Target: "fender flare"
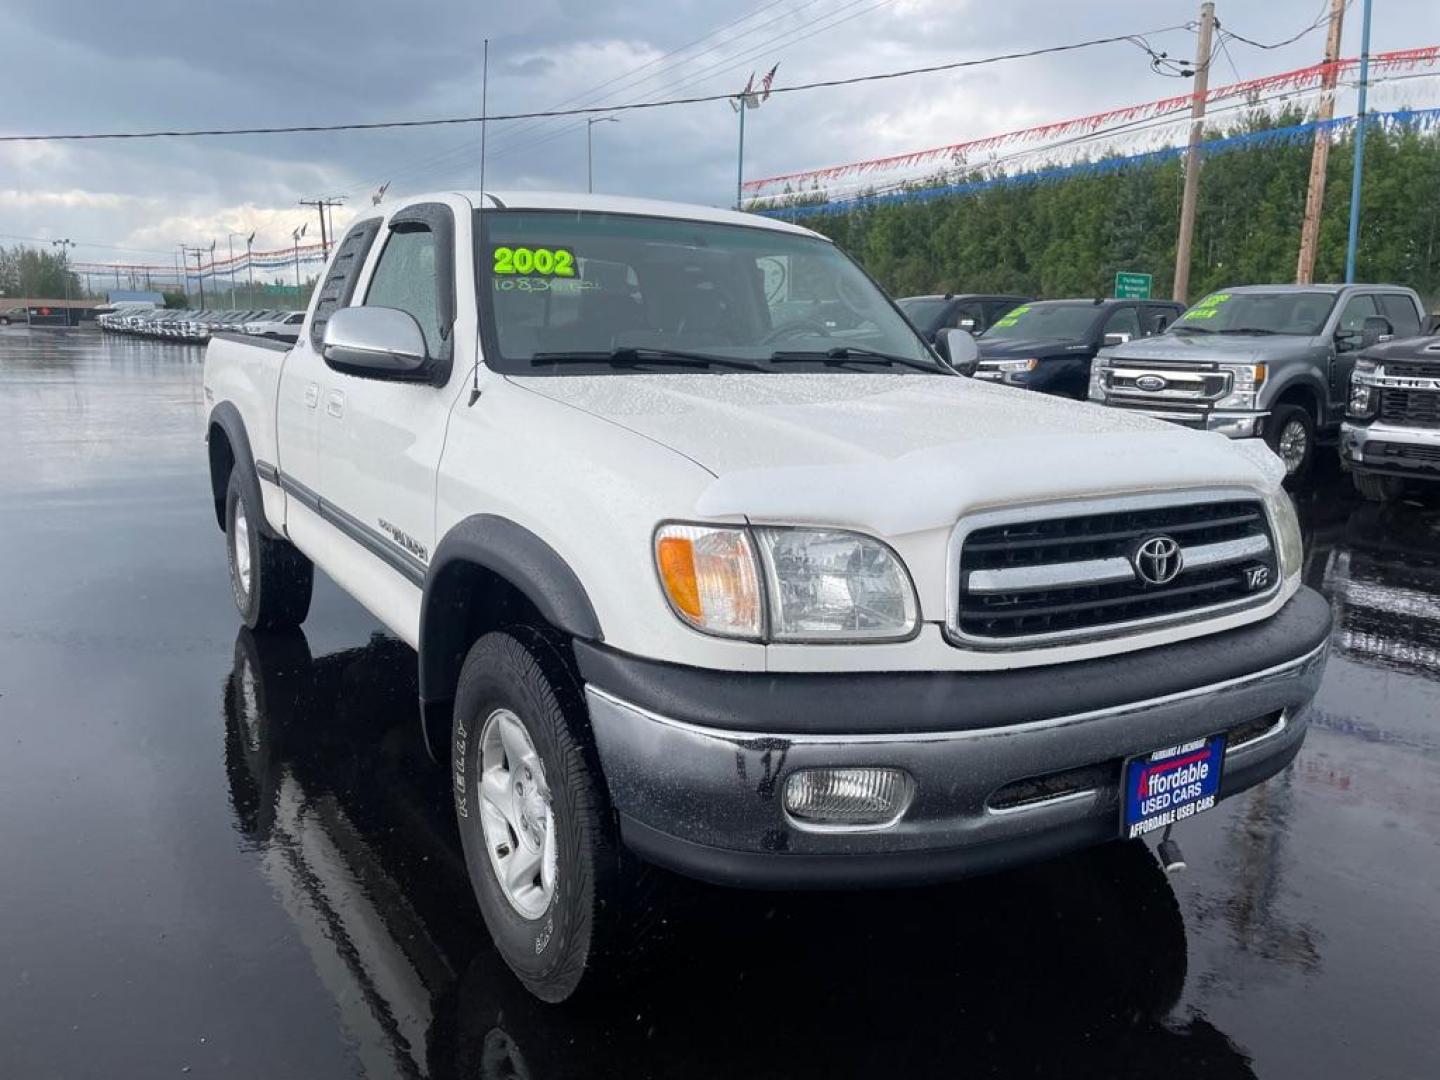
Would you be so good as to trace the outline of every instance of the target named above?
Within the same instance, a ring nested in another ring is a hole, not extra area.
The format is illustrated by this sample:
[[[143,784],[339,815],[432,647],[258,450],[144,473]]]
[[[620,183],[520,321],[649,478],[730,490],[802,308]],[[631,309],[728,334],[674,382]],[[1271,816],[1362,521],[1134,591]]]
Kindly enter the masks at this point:
[[[465,648],[471,643],[461,640],[468,621],[457,617],[456,603],[446,601],[447,581],[458,567],[475,566],[496,574],[520,592],[548,623],[570,636],[602,642],[601,626],[583,584],[568,563],[539,536],[508,518],[480,513],[459,521],[441,540],[428,567],[423,588],[419,638],[419,687],[421,702],[451,699]]]
[[[1268,395],[1273,403],[1270,407],[1272,414],[1283,395],[1296,388],[1303,388],[1312,394],[1316,407],[1315,423],[1317,430],[1327,424],[1330,407],[1328,397],[1329,391],[1322,381],[1310,372],[1301,372],[1281,380],[1270,390]]]
[[[259,517],[258,525],[263,535],[273,538],[279,538],[264,513],[264,504],[259,477],[243,419],[233,402],[225,401],[216,405],[211,412],[206,431],[206,441],[208,446],[213,428],[220,428],[229,443],[236,468],[250,505],[256,508]],[[216,507],[218,524],[222,531],[226,528],[223,489],[219,493]]]

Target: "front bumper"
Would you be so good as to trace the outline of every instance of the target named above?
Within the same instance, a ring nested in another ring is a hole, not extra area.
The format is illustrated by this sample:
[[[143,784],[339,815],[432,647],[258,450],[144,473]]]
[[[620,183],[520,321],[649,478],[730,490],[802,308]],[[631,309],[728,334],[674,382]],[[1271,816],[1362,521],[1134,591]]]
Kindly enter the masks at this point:
[[[1196,430],[1214,431],[1234,439],[1262,436],[1266,419],[1270,415],[1268,411],[1222,411],[1218,410],[1198,411],[1122,406],[1126,411],[1173,423]]]
[[[1331,615],[1323,597],[1304,589],[1273,617],[1238,630],[1143,652],[1040,669],[983,673],[764,675],[717,674],[641,661],[577,643],[595,741],[625,843],[641,856],[690,876],[728,884],[782,888],[914,883],[963,876],[1041,859],[1120,836],[1118,781],[1126,757],[1244,727],[1226,751],[1221,797],[1233,795],[1275,774],[1293,758],[1305,736],[1305,707],[1318,689],[1326,658]],[[840,831],[797,825],[781,804],[785,781],[797,769],[839,766],[901,767],[915,780],[915,797],[900,820],[882,829]],[[1043,791],[1026,785],[1039,777],[1048,781]]]
[[[1421,479],[1440,480],[1440,429],[1412,427],[1377,421],[1366,425],[1357,425],[1347,422],[1342,425],[1340,444],[1342,463],[1349,471]]]

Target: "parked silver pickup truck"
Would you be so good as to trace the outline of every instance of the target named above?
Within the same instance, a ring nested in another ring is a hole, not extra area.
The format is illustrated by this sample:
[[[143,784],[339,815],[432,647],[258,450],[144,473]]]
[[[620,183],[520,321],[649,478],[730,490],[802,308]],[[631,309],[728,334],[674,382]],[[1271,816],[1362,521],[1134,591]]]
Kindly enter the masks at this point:
[[[1343,418],[1356,353],[1389,335],[1410,336],[1420,333],[1424,307],[1412,289],[1378,285],[1255,285],[1212,292],[1184,313],[1166,333],[1101,350],[1091,368],[1089,399],[1191,427],[1221,432],[1233,438],[1263,437],[1284,462],[1292,480],[1308,471],[1317,438],[1334,439]]]

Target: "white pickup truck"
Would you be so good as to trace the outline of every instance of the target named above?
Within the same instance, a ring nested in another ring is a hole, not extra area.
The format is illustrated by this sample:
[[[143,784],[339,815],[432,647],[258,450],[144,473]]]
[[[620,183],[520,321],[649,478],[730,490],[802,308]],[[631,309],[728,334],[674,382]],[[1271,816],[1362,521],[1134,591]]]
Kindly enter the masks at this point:
[[[537,996],[559,1001],[624,948],[639,860],[716,882],[767,888],[851,887],[960,877],[1171,826],[1276,773],[1295,755],[1325,662],[1330,610],[1301,580],[1302,543],[1279,463],[1266,447],[956,376],[976,362],[969,335],[950,330],[934,352],[865,273],[822,236],[785,223],[726,211],[597,196],[470,192],[403,199],[356,223],[335,249],[295,346],[219,334],[209,345],[204,379],[214,511],[226,535],[235,602],[252,629],[293,627],[306,617],[316,564],[418,653],[421,723],[449,774],[467,863],[482,912],[504,958]]]

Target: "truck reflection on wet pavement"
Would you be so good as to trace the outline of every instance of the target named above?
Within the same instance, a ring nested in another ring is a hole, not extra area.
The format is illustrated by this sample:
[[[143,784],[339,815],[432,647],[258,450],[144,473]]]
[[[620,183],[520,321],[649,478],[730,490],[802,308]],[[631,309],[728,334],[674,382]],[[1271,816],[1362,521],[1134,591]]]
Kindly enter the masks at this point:
[[[1288,771],[1178,830],[1191,869],[1167,879],[1145,842],[1115,844],[1025,870],[936,888],[873,893],[765,894],[713,889],[655,873],[648,934],[620,984],[558,1008],[531,999],[491,949],[467,882],[443,770],[426,757],[415,718],[414,654],[323,581],[305,634],[238,633],[205,484],[198,349],[7,331],[0,341],[0,650],[0,1075],[449,1077],[906,1075],[1193,1076],[1431,1075],[1440,1051],[1440,510],[1418,504],[1362,506],[1333,468],[1300,498],[1309,533],[1308,580],[1333,600],[1333,654],[1304,749]]]

